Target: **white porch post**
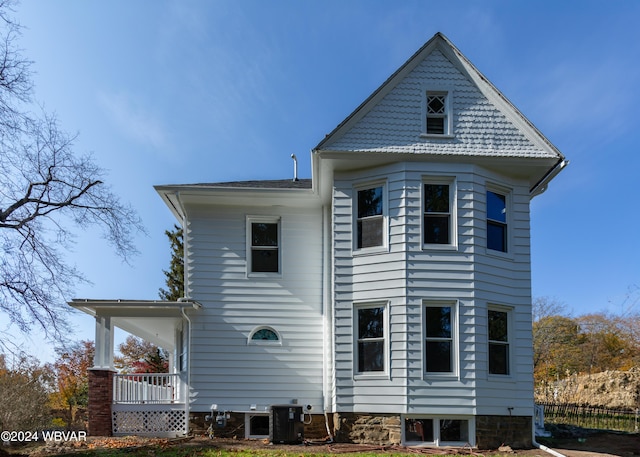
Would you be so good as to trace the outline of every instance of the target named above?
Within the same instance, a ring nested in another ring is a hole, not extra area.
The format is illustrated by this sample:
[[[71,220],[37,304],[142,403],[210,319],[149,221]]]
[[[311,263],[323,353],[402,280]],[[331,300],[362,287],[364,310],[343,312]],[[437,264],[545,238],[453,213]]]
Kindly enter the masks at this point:
[[[99,368],[103,369],[114,370],[113,357],[114,359],[114,331],[110,316],[104,316],[96,315],[96,328],[95,345],[94,368]]]

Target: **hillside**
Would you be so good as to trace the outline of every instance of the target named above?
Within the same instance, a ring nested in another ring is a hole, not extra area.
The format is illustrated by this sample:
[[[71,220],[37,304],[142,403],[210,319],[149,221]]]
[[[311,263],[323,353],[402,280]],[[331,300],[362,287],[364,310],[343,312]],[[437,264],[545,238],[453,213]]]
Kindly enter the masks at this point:
[[[573,375],[563,380],[536,389],[535,397],[536,403],[566,403],[610,408],[615,409],[633,409],[640,408],[640,367],[635,367],[627,371],[608,371],[587,375]]]

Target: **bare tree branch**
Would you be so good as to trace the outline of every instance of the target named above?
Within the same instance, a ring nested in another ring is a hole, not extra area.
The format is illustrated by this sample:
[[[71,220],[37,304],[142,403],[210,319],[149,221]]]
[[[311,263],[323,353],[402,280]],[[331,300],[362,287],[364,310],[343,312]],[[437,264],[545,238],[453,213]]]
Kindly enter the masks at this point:
[[[61,129],[55,117],[45,113],[35,116],[29,106],[32,94],[30,62],[22,57],[14,43],[21,29],[11,17],[14,0],[0,0],[0,317],[4,314],[12,325],[27,333],[37,326],[50,338],[60,340],[67,330],[64,316],[68,311],[66,304],[76,286],[85,280],[81,272],[66,263],[65,253],[71,246],[76,231],[95,226],[100,228],[104,237],[114,248],[116,253],[126,261],[137,252],[133,241],[135,233],[144,231],[140,219],[131,207],[123,203],[105,183],[104,172],[89,155],[76,155],[74,149],[75,136],[70,136]],[[0,333],[0,350],[4,343]]]

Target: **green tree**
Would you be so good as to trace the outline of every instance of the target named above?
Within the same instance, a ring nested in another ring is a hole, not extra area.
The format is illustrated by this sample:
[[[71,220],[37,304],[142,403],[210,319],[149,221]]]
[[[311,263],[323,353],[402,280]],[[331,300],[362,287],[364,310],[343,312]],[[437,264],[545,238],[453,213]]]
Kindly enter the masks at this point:
[[[66,331],[64,315],[69,309],[65,302],[78,282],[85,281],[82,273],[66,262],[65,255],[77,230],[84,230],[92,226],[102,229],[103,236],[123,259],[136,252],[133,233],[145,230],[134,210],[120,200],[104,182],[105,173],[89,155],[76,155],[74,149],[75,136],[68,134],[61,129],[55,117],[39,110],[33,96],[33,85],[31,77],[31,62],[23,57],[17,43],[21,28],[12,17],[14,0],[0,0],[0,314],[5,316],[11,324],[27,334],[36,326],[48,337],[61,341]],[[0,349],[8,343],[0,336]]]
[[[162,300],[175,301],[184,296],[184,255],[183,232],[182,228],[174,225],[173,231],[166,230],[164,234],[169,238],[171,246],[171,261],[169,270],[162,270],[166,278],[167,289],[160,288],[159,295]]]

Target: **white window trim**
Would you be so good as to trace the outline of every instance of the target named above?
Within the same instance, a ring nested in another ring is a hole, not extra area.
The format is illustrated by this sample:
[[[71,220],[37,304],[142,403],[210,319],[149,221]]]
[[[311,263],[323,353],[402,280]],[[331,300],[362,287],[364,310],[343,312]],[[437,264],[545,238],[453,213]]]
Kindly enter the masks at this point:
[[[513,250],[513,210],[512,189],[495,184],[490,183],[486,183],[484,196],[485,200],[485,250],[488,255],[490,255],[507,259],[514,259]],[[488,222],[488,203],[486,195],[487,190],[488,191],[505,196],[505,202],[507,214],[506,221],[506,252],[496,250],[488,248],[488,232],[486,226]]]
[[[428,300],[423,300],[422,309],[422,368],[424,379],[440,379],[455,380],[459,379],[459,362],[460,358],[459,353],[459,301],[447,299],[441,300],[436,300],[430,299]],[[452,372],[428,372],[426,365],[426,307],[451,307],[452,335]]]
[[[452,101],[454,92],[452,87],[448,86],[430,85],[426,85],[422,87],[422,101],[421,105],[422,109],[421,130],[420,138],[437,139],[450,139],[454,138],[453,129],[453,106]],[[427,96],[430,94],[446,94],[445,109],[446,114],[445,133],[443,134],[433,134],[427,133]]]
[[[363,183],[359,183],[353,187],[352,209],[352,251],[354,255],[364,255],[388,252],[389,248],[389,229],[388,206],[388,199],[387,184],[386,180],[380,180]],[[382,245],[364,248],[358,248],[358,195],[359,191],[375,188],[376,187],[382,187],[383,210],[382,213]]]
[[[282,267],[283,245],[281,223],[281,216],[246,216],[246,273],[247,277],[278,278],[282,278]],[[277,224],[278,236],[278,272],[252,272],[252,236],[251,232],[253,223],[266,223]]]
[[[389,339],[390,335],[389,326],[389,301],[379,301],[377,302],[370,302],[354,303],[352,317],[353,326],[352,324],[353,341],[352,343],[354,380],[373,379],[389,379],[389,368],[390,360]],[[384,370],[377,372],[358,372],[359,359],[358,344],[358,310],[369,308],[377,308],[384,307],[383,323],[384,327],[383,332],[383,346],[384,354],[383,356]]]
[[[446,415],[426,415],[409,414],[401,416],[401,441],[403,446],[423,447],[438,446],[451,446],[460,447],[470,445],[472,448],[476,446],[475,440],[476,430],[475,416],[470,416],[454,415],[450,416]],[[405,419],[429,419],[434,421],[434,441],[429,442],[415,441],[407,441],[405,434]],[[468,422],[468,432],[469,442],[455,441],[440,441],[440,420],[463,420]]]
[[[272,327],[263,325],[257,327],[252,330],[248,337],[247,341],[247,345],[256,345],[277,346],[282,346],[282,337],[280,333]],[[275,333],[279,340],[253,340],[252,338],[255,333],[264,329],[269,330]]]
[[[458,250],[458,223],[457,200],[457,180],[455,176],[448,177],[440,176],[436,177],[430,176],[425,176],[422,178],[421,193],[421,240],[423,250]],[[441,244],[425,243],[425,229],[424,218],[425,212],[424,210],[425,196],[424,186],[427,184],[444,184],[449,185],[449,195],[450,229],[450,244]]]
[[[486,317],[487,321],[486,345],[487,355],[487,375],[488,379],[508,381],[514,379],[514,352],[515,348],[514,343],[514,325],[513,321],[514,317],[514,308],[509,306],[496,304],[491,303],[487,305],[487,313]],[[495,311],[507,313],[507,333],[508,355],[508,374],[494,374],[489,372],[489,336],[488,313],[490,311]]]
[[[268,438],[270,435],[254,435],[250,434],[250,424],[251,418],[255,416],[268,417],[270,424],[271,429],[271,418],[269,412],[252,412],[250,413],[245,413],[244,417],[245,423],[245,439],[261,439]]]

